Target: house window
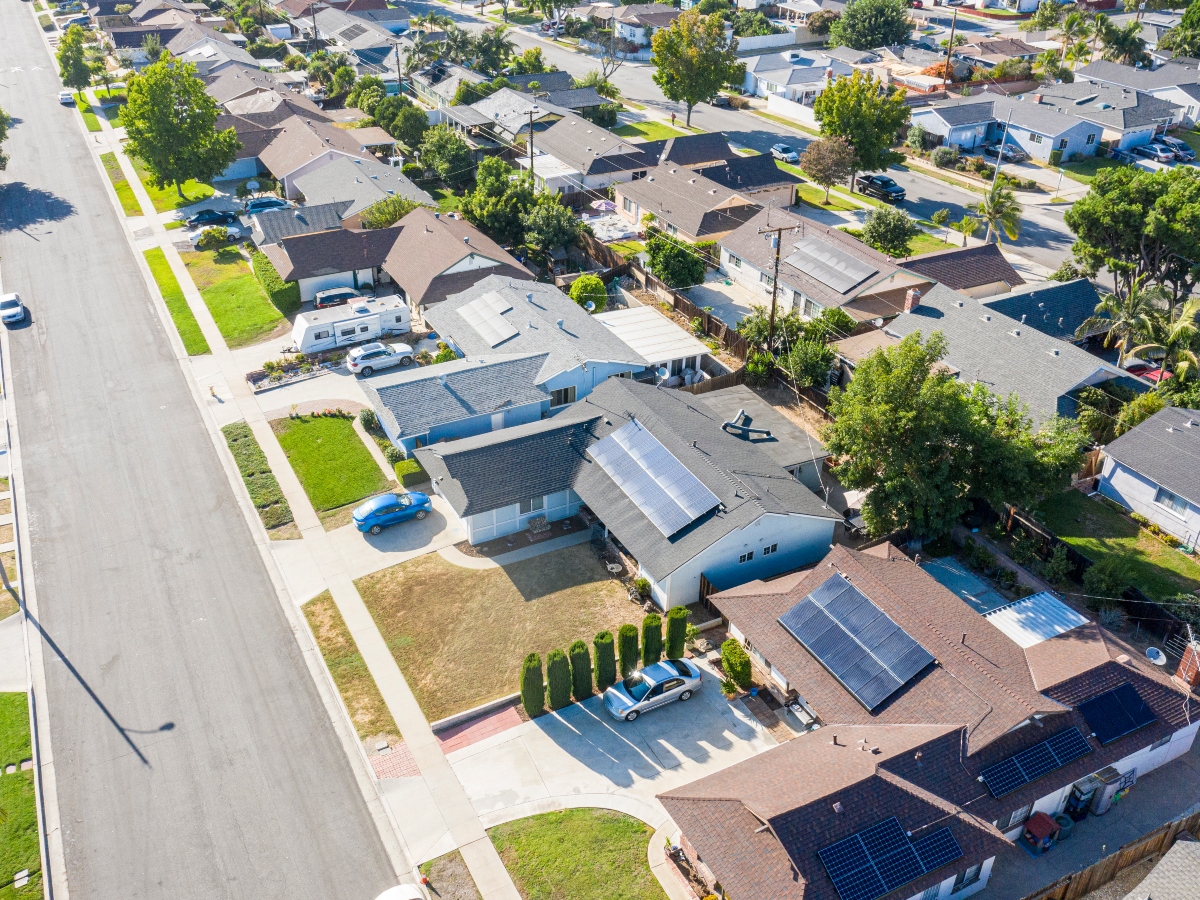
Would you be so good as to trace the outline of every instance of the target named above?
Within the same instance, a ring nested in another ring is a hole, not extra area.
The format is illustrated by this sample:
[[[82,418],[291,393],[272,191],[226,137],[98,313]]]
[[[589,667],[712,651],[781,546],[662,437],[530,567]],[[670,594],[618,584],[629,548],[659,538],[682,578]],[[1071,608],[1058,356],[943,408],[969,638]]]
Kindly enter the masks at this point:
[[[738,257],[731,253],[727,255],[729,263],[735,267],[740,268],[743,261]]]
[[[1029,134],[1029,140],[1033,143],[1039,144],[1043,142],[1043,138],[1042,135],[1031,132]]]
[[[754,556],[754,551],[750,551],[740,555],[739,560],[739,564],[748,562],[753,560]]]
[[[633,212],[633,205],[631,200],[626,196],[623,200],[623,207],[624,211],[629,212]]]
[[[1028,804],[1012,813],[1008,821],[1008,824],[999,830],[1006,831],[1019,825],[1024,823],[1028,819],[1032,809],[1032,804]]]
[[[977,864],[970,867],[956,877],[952,892],[956,892],[965,887],[979,880],[981,869],[981,864]]]
[[[520,501],[520,514],[525,515],[534,512],[544,510],[544,497],[536,497],[534,498]]]
[[[760,275],[760,282],[765,284],[768,286],[772,286],[774,281],[774,277],[763,271]]]
[[[1163,506],[1177,516],[1182,517],[1186,514],[1187,504],[1185,500],[1177,495],[1163,488],[1159,488],[1156,494],[1155,503]]]
[[[678,228],[672,224],[667,224],[667,233],[673,236],[678,234]]]
[[[778,546],[776,542],[774,544],[764,547],[762,553],[763,556],[769,555],[777,552]]]
[[[1186,113],[1186,118],[1192,118],[1195,109],[1194,105],[1188,105]]]
[[[576,387],[572,385],[568,387],[551,391],[551,408],[557,407],[575,402],[576,398]]]
[[[1060,151],[1066,149],[1068,145],[1068,139],[1062,138],[1059,142],[1058,148]]]
[[[1168,734],[1152,743],[1149,748],[1151,750],[1156,750],[1169,743],[1170,743],[1172,736]]]
[[[640,171],[637,171],[632,174],[632,180],[639,180],[644,178],[648,175],[648,170],[644,170]]]
[[[921,900],[937,900],[940,893],[941,887],[940,883],[926,889],[921,896]]]
[[[811,319],[819,317],[825,308],[820,304],[816,303],[810,299],[804,297],[804,306],[803,311],[805,316]]]
[[[1086,145],[1092,145],[1095,143],[1096,135],[1094,134],[1089,134],[1086,139]]]

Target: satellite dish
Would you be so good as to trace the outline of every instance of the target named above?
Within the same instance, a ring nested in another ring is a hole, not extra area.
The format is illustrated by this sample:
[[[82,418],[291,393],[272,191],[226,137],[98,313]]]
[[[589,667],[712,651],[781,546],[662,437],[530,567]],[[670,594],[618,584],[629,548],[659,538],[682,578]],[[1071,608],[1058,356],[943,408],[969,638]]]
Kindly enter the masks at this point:
[[[584,305],[585,310],[590,313],[594,311],[596,307],[594,302],[589,300]]]
[[[260,188],[260,183],[256,180],[251,180],[246,183],[247,190],[256,191]]]
[[[664,367],[661,367],[656,370],[656,375],[660,378],[664,379],[668,378],[670,374],[668,369]]]
[[[1146,649],[1146,655],[1150,662],[1157,666],[1163,666],[1167,663],[1167,658],[1164,652],[1158,648],[1153,646]]]

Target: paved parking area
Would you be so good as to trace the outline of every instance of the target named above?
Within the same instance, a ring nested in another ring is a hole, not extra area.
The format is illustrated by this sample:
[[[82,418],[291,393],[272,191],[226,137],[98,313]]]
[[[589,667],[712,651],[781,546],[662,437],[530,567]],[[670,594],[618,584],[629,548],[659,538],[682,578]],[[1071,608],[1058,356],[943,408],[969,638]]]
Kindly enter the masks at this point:
[[[727,278],[719,273],[713,272],[708,274],[704,284],[692,287],[683,292],[696,305],[702,307],[711,307],[712,314],[731,327],[735,327],[741,319],[751,314],[753,305],[765,305],[770,301],[758,296],[734,282],[726,284]]]

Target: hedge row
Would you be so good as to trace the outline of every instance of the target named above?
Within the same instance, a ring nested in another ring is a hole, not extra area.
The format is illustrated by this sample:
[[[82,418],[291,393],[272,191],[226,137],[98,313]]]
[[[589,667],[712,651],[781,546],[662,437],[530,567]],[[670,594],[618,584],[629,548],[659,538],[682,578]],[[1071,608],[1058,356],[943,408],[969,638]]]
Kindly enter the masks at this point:
[[[417,459],[411,457],[394,463],[394,470],[398,480],[406,488],[425,483],[430,480],[428,475]]]
[[[244,483],[263,524],[268,530],[293,522],[293,515],[265,456],[246,422],[236,422],[223,427],[222,430]]]
[[[291,315],[299,311],[301,304],[300,290],[297,282],[284,282],[272,263],[261,251],[253,250],[251,254],[252,268],[261,286],[280,313],[286,316]]]

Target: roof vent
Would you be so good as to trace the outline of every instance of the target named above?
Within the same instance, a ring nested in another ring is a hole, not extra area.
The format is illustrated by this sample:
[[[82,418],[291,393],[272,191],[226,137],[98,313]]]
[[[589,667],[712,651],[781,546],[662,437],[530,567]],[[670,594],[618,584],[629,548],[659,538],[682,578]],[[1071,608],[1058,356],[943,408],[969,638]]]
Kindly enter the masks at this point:
[[[469,244],[469,235],[464,235],[463,239],[463,243],[465,244]]]
[[[447,376],[443,373],[438,376],[439,383],[443,386],[445,386],[447,382]]]
[[[556,325],[560,330],[564,330],[564,319],[561,318],[556,320]]]
[[[440,212],[434,212],[434,215],[435,219],[439,219],[440,221]]]
[[[1019,328],[1015,328],[1009,333],[1011,334],[1018,337],[1022,334]]]
[[[991,318],[990,314],[986,314],[982,316],[982,321],[986,322],[990,322]]]
[[[963,308],[965,306],[964,305],[963,301],[955,301],[955,305],[959,308]]]
[[[696,183],[696,179],[694,178],[690,179],[689,178],[689,184],[694,184]]]
[[[1026,314],[1022,314],[1021,317],[1021,324],[1024,324],[1026,321]]]
[[[302,214],[299,210],[295,210],[293,214],[296,219],[300,219],[302,218]]]
[[[840,813],[843,811],[843,807],[840,802],[836,802],[832,805],[835,812]]]
[[[526,296],[527,302],[532,303],[533,303],[533,298],[534,296],[532,292],[528,292]]]
[[[1192,428],[1197,426],[1196,421],[1190,418],[1185,422],[1185,427]]]
[[[1058,348],[1054,348],[1049,351],[1052,356],[1056,357],[1060,356],[1060,351]]]

